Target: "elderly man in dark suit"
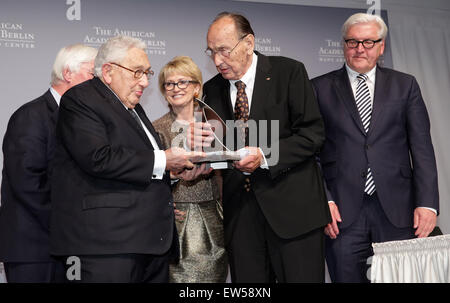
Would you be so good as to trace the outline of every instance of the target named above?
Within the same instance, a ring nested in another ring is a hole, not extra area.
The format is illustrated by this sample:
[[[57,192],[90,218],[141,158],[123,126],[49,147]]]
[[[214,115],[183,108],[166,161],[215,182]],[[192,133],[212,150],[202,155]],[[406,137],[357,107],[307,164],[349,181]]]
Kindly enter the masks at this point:
[[[50,189],[50,169],[49,164],[54,155],[55,135],[55,130],[58,113],[58,106],[62,95],[70,88],[93,77],[94,60],[97,53],[96,49],[78,44],[62,48],[56,56],[52,72],[51,87],[45,94],[19,108],[11,117],[3,142],[4,164],[3,168],[1,193],[2,201],[0,212],[0,261],[4,262],[8,282],[32,282],[36,283],[59,282],[64,280],[64,267],[62,263],[50,256],[49,230],[51,206]]]
[[[350,17],[343,25],[344,53],[346,64],[340,69],[316,78],[312,80],[326,128],[326,141],[320,156],[333,221],[324,229],[327,236],[327,261],[331,279],[336,282],[367,282],[367,258],[373,254],[371,243],[422,237],[426,237],[434,228],[439,207],[436,163],[430,135],[430,123],[427,112],[418,84],[413,76],[377,66],[377,61],[384,51],[387,28],[383,20],[378,16],[359,13]]]
[[[254,51],[255,39],[253,31],[247,19],[241,15],[226,12],[218,15],[208,30],[206,52],[212,59],[219,73],[204,85],[205,100],[224,120],[239,121],[257,126],[258,136],[250,127],[246,137],[248,155],[233,164],[235,168],[223,171],[223,202],[226,246],[229,254],[232,282],[320,282],[324,280],[324,243],[323,227],[331,220],[320,173],[315,158],[324,141],[324,125],[303,63],[284,57],[268,57]],[[265,132],[262,125],[264,121],[279,121],[279,133],[271,135],[272,131]],[[271,155],[262,152],[264,138],[271,144]],[[248,146],[257,136],[261,141],[253,146]],[[239,129],[236,137],[246,134]],[[278,161],[272,159],[278,156]]]
[[[63,257],[77,256],[81,262],[81,282],[168,282],[168,265],[169,257],[178,255],[178,241],[174,223],[174,209],[171,192],[169,170],[185,178],[195,178],[202,169],[194,168],[190,160],[197,153],[190,153],[178,148],[163,150],[158,136],[139,102],[153,72],[147,56],[145,43],[139,39],[118,35],[101,46],[95,61],[95,71],[96,77],[68,91],[61,100],[60,116],[57,125],[57,141],[52,180],[52,192],[53,210],[51,224],[51,253]],[[188,172],[185,168],[194,169]]]

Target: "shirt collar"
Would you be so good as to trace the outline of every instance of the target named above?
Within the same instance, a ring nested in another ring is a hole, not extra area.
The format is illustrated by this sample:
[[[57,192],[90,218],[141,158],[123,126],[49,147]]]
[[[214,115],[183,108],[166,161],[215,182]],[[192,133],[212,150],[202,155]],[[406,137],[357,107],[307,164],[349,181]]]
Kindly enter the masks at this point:
[[[254,83],[255,76],[256,74],[256,70],[258,57],[254,52],[253,55],[252,62],[250,67],[241,79],[237,80],[229,80],[231,85],[234,87],[236,82],[240,80],[241,81],[246,85],[246,87],[253,83]]]
[[[59,108],[61,96],[59,94],[53,87],[50,87],[50,91],[56,102]]]
[[[351,84],[352,83],[356,80],[356,78],[360,73],[357,72],[353,70],[346,64],[345,65]],[[376,68],[377,66],[375,65],[369,72],[365,73],[368,77],[368,81],[372,83],[375,83]]]

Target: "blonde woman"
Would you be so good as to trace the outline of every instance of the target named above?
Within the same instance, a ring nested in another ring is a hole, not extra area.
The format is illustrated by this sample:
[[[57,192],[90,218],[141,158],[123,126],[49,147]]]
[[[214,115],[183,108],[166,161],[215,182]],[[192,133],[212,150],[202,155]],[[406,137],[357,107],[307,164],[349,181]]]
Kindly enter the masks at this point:
[[[173,195],[176,206],[176,222],[180,243],[180,260],[178,264],[172,264],[170,268],[170,281],[179,283],[204,282],[225,282],[227,275],[227,259],[224,244],[221,202],[219,196],[219,178],[215,173],[208,175],[203,175],[192,181],[181,180],[173,187]],[[172,146],[183,147],[183,141],[179,138],[186,133],[189,123],[194,121],[194,99],[202,96],[202,75],[198,67],[188,56],[177,56],[163,67],[159,75],[159,89],[169,104],[170,111],[152,124],[160,135],[161,139],[167,148]]]

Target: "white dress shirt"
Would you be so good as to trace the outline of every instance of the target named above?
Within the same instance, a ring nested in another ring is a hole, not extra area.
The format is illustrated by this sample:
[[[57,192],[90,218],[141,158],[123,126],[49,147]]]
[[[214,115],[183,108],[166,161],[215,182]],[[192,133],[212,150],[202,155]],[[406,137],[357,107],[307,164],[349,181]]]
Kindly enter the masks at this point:
[[[232,104],[232,108],[234,109],[236,101],[237,93],[237,88],[235,84],[236,82],[240,80],[241,81],[246,85],[245,90],[248,99],[249,111],[250,113],[251,107],[251,101],[252,99],[255,80],[256,74],[256,69],[257,65],[258,57],[254,52],[251,66],[250,67],[241,79],[237,80],[229,80],[230,84],[230,96]]]
[[[56,102],[59,108],[59,106],[61,97],[57,91],[52,87],[50,87],[50,91]]]
[[[152,179],[157,179],[161,180],[162,179],[165,172],[166,162],[166,158],[164,150],[160,150],[159,148],[156,140],[150,132],[142,121],[137,112],[133,109],[132,109],[136,114],[139,119],[142,126],[154,149],[155,160],[154,163],[153,174]]]
[[[371,99],[370,99],[372,107],[373,108],[374,93],[376,76],[376,65],[374,68],[367,73],[365,73],[368,77],[367,81],[365,82],[367,83],[370,94]],[[356,93],[357,85],[359,81],[357,77],[360,73],[357,72],[353,70],[347,65],[345,65],[347,70],[347,73],[349,78],[353,93],[353,94],[356,99]]]

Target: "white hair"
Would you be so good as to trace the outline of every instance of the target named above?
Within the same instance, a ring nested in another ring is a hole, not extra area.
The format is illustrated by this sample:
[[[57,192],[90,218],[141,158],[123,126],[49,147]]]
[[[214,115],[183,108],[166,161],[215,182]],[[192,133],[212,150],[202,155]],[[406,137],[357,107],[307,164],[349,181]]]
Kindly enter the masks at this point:
[[[112,62],[116,63],[120,63],[127,55],[128,50],[135,48],[141,49],[146,51],[146,44],[141,40],[137,38],[126,36],[117,36],[112,38],[111,38],[100,47],[98,54],[95,60],[95,75],[102,79],[102,66],[106,63]]]
[[[97,49],[81,44],[74,44],[62,48],[58,53],[54,62],[51,75],[51,85],[55,85],[64,80],[63,73],[64,69],[68,68],[72,72],[77,73],[80,69],[82,63],[90,62],[94,60],[97,54]]]
[[[381,17],[377,15],[373,15],[365,13],[356,13],[349,17],[345,22],[342,27],[342,35],[345,39],[345,37],[350,27],[351,26],[356,24],[365,23],[369,23],[376,22],[379,28],[378,34],[380,38],[384,40],[386,38],[388,30],[387,26]]]

